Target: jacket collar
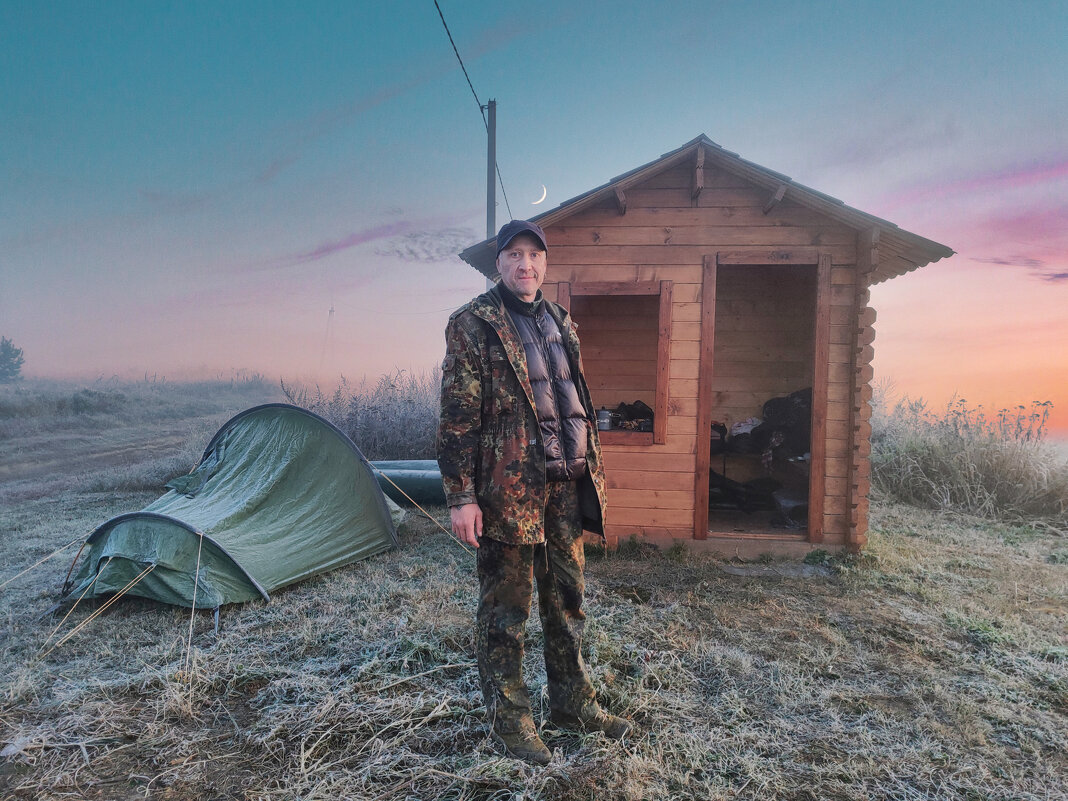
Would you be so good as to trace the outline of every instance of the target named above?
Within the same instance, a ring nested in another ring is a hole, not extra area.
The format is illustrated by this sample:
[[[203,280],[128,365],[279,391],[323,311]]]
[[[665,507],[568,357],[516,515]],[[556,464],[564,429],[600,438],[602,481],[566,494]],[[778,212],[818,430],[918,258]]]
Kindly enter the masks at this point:
[[[534,394],[529,378],[523,346],[518,334],[504,307],[503,299],[498,288],[494,287],[471,301],[470,308],[471,313],[488,323],[494,329],[501,341],[505,354],[515,373],[532,409],[536,408],[534,404]]]

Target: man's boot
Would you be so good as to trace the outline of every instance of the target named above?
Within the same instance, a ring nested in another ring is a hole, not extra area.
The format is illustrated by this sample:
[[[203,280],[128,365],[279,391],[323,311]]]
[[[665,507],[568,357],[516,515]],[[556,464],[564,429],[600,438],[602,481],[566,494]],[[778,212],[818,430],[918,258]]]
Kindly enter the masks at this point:
[[[610,739],[622,740],[632,732],[632,723],[622,718],[606,712],[595,702],[584,705],[577,713],[554,709],[550,713],[550,720],[559,727],[584,732],[601,731]]]
[[[512,757],[538,765],[548,765],[553,755],[541,740],[531,718],[526,717],[514,725],[508,725],[499,721],[491,727],[491,738],[504,747],[505,751]]]

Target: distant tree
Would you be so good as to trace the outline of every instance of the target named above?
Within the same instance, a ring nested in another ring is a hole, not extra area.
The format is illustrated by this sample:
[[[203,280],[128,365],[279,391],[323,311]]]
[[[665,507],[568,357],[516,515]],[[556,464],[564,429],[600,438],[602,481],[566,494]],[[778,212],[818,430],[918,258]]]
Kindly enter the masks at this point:
[[[19,380],[22,366],[24,362],[23,349],[15,347],[12,341],[5,337],[0,337],[0,383],[8,383]]]

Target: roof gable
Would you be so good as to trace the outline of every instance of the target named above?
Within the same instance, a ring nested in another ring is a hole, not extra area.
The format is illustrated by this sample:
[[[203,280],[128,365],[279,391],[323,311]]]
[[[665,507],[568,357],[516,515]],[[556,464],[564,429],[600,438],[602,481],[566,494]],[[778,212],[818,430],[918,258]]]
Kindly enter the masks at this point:
[[[878,283],[954,254],[951,248],[900,228],[893,223],[849,206],[842,201],[794,181],[787,176],[746,160],[720,146],[703,134],[657,159],[612,179],[607,183],[583,193],[532,219],[544,228],[558,224],[580,211],[612,198],[623,204],[627,190],[676,165],[692,162],[695,166],[695,191],[700,191],[701,167],[714,167],[736,175],[766,190],[777,203],[785,198],[818,212],[857,231],[877,231],[880,251],[879,264],[872,275],[871,282]],[[467,248],[459,256],[488,277],[496,275],[494,237]]]

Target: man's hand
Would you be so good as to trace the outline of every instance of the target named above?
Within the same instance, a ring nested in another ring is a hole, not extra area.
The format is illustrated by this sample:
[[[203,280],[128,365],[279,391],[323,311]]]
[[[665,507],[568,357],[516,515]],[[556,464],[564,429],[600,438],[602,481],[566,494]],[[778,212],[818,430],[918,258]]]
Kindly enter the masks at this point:
[[[477,503],[470,503],[450,508],[452,530],[462,543],[477,548],[479,547],[478,540],[482,533],[483,527],[483,512]]]

